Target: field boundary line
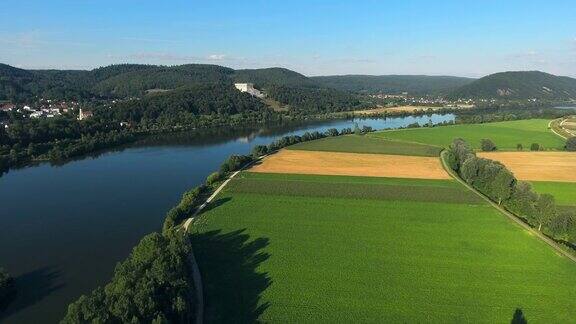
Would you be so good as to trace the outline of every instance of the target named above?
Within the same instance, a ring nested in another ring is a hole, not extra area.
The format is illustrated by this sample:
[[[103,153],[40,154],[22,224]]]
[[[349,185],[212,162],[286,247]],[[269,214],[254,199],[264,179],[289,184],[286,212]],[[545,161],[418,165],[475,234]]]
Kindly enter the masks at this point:
[[[549,129],[556,135],[560,137],[565,140],[569,139],[568,138],[568,137],[561,134],[557,132],[553,126],[552,127],[552,123],[556,121],[563,120],[563,118],[559,118],[557,119],[551,120],[548,125]]]
[[[450,168],[444,158],[447,151],[443,150],[440,157],[443,166],[448,173],[457,181],[489,203],[493,207],[503,214],[509,219],[521,227],[537,237],[551,247],[557,252],[566,257],[570,260],[576,263],[576,256],[566,251],[562,248],[555,242],[544,235],[538,231],[534,230],[534,229],[524,222],[518,217],[510,212],[506,210],[491,200],[486,196],[477,190],[467,183],[456,174],[455,171]]]

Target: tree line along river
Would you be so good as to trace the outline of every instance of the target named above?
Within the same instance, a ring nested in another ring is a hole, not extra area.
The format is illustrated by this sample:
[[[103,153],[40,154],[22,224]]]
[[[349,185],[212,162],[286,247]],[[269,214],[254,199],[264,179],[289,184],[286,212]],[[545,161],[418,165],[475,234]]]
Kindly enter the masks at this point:
[[[115,264],[125,258],[132,248],[144,235],[160,229],[165,213],[178,202],[183,192],[203,182],[207,175],[216,170],[225,158],[233,154],[248,154],[255,145],[267,144],[280,137],[315,131],[323,132],[330,128],[353,128],[355,122],[378,129],[403,127],[416,122],[423,124],[430,122],[437,123],[454,120],[454,114],[435,114],[430,116],[324,121],[312,124],[289,125],[239,130],[217,130],[163,135],[151,137],[129,146],[73,161],[60,166],[45,164],[11,171],[0,178],[0,264],[14,276],[19,290],[19,296],[0,317],[0,322],[13,323],[56,323],[62,318],[69,303],[100,285],[104,285],[111,277]]]

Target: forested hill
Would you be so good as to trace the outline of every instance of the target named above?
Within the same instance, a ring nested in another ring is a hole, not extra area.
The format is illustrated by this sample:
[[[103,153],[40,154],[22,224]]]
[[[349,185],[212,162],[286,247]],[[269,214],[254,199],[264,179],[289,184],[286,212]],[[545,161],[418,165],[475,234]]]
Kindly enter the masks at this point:
[[[323,86],[340,90],[370,93],[377,93],[398,94],[403,92],[407,92],[412,95],[444,95],[464,85],[471,83],[475,79],[460,77],[444,76],[406,75],[383,75],[379,76],[373,75],[339,75],[335,76],[323,76],[311,77],[312,80]]]
[[[25,70],[5,65],[0,65],[0,101],[11,101],[17,103],[33,102],[39,98],[62,100],[78,100],[83,101],[95,98],[108,99],[125,99],[142,98],[150,110],[177,101],[179,107],[189,106],[190,110],[206,113],[235,112],[244,111],[246,107],[244,100],[238,101],[241,96],[233,95],[233,82],[253,82],[257,88],[266,92],[269,97],[294,110],[309,112],[318,112],[337,111],[353,109],[360,103],[356,96],[344,91],[328,89],[302,74],[283,68],[272,68],[236,70],[222,66],[201,64],[190,64],[175,66],[163,66],[132,64],[120,64],[95,69],[90,71],[50,70]],[[199,109],[195,106],[210,99],[208,95],[215,95],[213,99],[218,101],[218,105],[209,105],[214,110]],[[162,93],[161,99],[148,100],[146,96]],[[196,99],[186,103],[191,97]],[[217,90],[223,93],[216,95]],[[256,111],[259,105],[254,105]]]
[[[302,88],[318,88],[319,86],[315,81],[299,73],[283,68],[265,68],[263,69],[250,69],[236,70],[233,76],[235,82],[247,82],[254,83],[257,88],[264,88],[272,86],[282,86]]]
[[[572,99],[576,98],[576,79],[572,78],[554,75],[538,71],[517,71],[515,72],[504,72],[488,75],[462,87],[450,93],[449,98],[493,98],[516,99],[528,99],[532,98],[545,99]]]

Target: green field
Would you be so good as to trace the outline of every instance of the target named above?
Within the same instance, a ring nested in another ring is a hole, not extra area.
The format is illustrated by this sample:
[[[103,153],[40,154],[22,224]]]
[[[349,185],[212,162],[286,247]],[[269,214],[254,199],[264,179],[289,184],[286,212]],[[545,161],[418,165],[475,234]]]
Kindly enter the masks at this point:
[[[423,144],[395,141],[365,136],[350,135],[345,136],[329,137],[317,140],[296,144],[288,147],[285,149],[296,150],[325,151],[340,152],[363,153],[390,154],[395,155],[430,156],[438,156],[442,148]]]
[[[539,193],[546,193],[550,194],[554,196],[557,204],[563,206],[576,206],[576,183],[564,182],[533,181],[532,180],[532,184],[535,190]]]
[[[558,136],[552,133],[548,128],[549,120],[541,119],[533,119],[529,120],[524,120],[500,122],[481,124],[468,124],[436,127],[432,128],[421,128],[385,131],[374,133],[370,135],[374,137],[416,142],[439,146],[447,147],[455,138],[463,138],[476,149],[480,148],[481,139],[487,138],[492,140],[500,150],[516,150],[517,144],[522,144],[525,150],[529,150],[531,144],[536,143],[543,145],[545,149],[563,149],[565,142]]]
[[[193,228],[192,241],[204,282],[206,323],[286,322],[295,323],[341,322],[446,323],[509,323],[515,308],[521,308],[530,323],[545,322],[567,323],[576,317],[576,265],[512,223],[493,208],[478,201],[471,192],[450,181],[290,175],[250,174],[242,173],[238,179],[234,179],[200,217]],[[432,202],[420,191],[411,196],[397,196],[397,192],[408,192],[416,188],[425,189],[438,202]],[[459,194],[448,203],[444,190],[459,190]],[[379,197],[361,195],[369,191],[382,191]],[[297,193],[291,183],[297,183],[305,193]]]

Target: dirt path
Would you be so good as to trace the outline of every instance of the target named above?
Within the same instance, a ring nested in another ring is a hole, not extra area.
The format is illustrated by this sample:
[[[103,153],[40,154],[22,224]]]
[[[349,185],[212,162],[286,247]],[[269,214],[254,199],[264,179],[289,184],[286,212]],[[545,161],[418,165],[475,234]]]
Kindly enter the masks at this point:
[[[235,172],[222,183],[205,202],[196,210],[194,214],[183,223],[183,226],[186,232],[188,228],[198,214],[212,201],[229,182],[232,178],[234,178],[241,170]]]
[[[548,126],[551,131],[558,136],[566,140],[568,137],[561,134],[555,130],[553,125],[551,124],[554,122],[558,120],[559,119],[557,119],[549,122]],[[562,130],[561,126],[560,127]]]
[[[195,323],[199,324],[203,324],[203,312],[204,308],[203,289],[203,285],[199,267],[192,249],[189,261],[193,274],[193,281],[196,288],[197,307],[196,318]],[[233,178],[240,172],[240,170],[235,172],[218,187],[214,192],[196,211],[193,215],[184,222],[183,227],[186,233],[190,225],[201,211],[212,201],[229,182]]]
[[[463,180],[457,175],[454,172],[447,164],[444,157],[446,151],[443,151],[440,158],[443,166],[448,173],[457,181],[489,203],[491,205],[503,214],[509,219],[518,225],[522,228],[529,232],[543,241],[555,250],[555,251],[571,260],[571,261],[576,262],[576,256],[568,252],[561,248],[558,244],[541,233],[535,230],[525,223],[515,215],[509,212],[494,202],[471,186]]]

